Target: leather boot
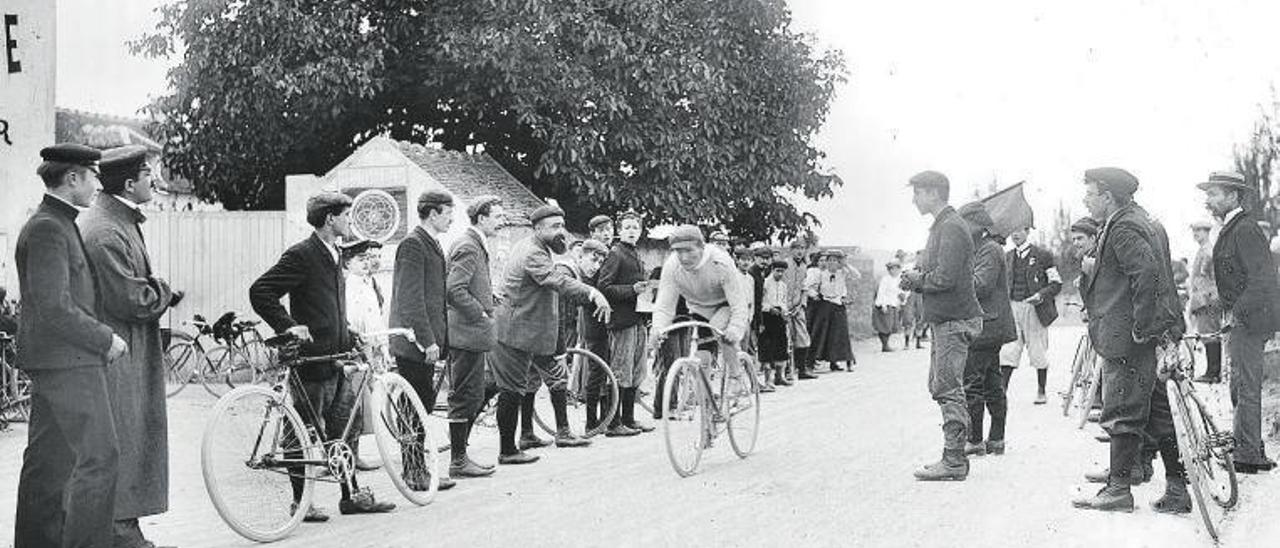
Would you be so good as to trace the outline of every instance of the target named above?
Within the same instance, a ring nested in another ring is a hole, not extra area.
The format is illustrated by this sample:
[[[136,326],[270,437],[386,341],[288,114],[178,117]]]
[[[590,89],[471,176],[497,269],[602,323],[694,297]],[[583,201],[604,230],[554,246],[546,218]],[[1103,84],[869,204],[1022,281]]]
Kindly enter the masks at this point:
[[[943,451],[943,456],[938,462],[927,465],[915,471],[914,475],[917,480],[924,481],[962,481],[966,479],[969,469],[969,463],[963,449],[952,450],[948,449]]]
[[[981,442],[966,442],[964,451],[965,455],[982,456],[986,454],[987,450],[986,445],[980,441]]]
[[[1073,500],[1072,505],[1077,508],[1103,511],[1122,512],[1134,512],[1134,500],[1128,485],[1107,484],[1095,496]]]
[[[1166,477],[1166,489],[1163,496],[1151,504],[1153,510],[1160,513],[1173,514],[1182,514],[1192,512],[1192,502],[1187,490],[1187,483],[1184,477]]]

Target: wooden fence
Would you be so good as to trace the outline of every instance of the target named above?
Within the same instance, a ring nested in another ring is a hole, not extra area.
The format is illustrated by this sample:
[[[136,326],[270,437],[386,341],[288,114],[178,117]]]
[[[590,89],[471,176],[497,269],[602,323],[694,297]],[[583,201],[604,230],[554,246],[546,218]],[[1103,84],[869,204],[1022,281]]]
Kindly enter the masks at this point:
[[[148,211],[148,220],[141,226],[152,258],[154,273],[168,279],[173,287],[186,291],[185,299],[162,319],[162,326],[180,329],[183,321],[191,319],[194,314],[200,314],[212,321],[224,312],[233,311],[246,318],[255,318],[248,300],[248,286],[278,259],[281,253],[302,236],[288,222],[284,211],[256,212],[182,212]]]

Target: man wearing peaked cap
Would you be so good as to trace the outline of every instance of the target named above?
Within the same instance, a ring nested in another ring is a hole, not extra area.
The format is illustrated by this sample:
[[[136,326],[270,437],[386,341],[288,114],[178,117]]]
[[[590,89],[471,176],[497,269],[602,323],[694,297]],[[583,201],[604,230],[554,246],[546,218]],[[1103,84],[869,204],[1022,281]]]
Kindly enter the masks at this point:
[[[970,343],[982,330],[982,310],[975,295],[973,279],[974,242],[967,224],[949,203],[949,181],[940,172],[926,171],[912,176],[913,203],[920,214],[934,216],[924,254],[916,269],[903,273],[901,285],[903,289],[921,294],[924,318],[934,332],[929,375],[929,389],[942,414],[944,439],[943,455],[939,461],[917,470],[914,475],[919,481],[964,480],[970,470],[965,448],[969,425],[969,416],[964,394],[964,371]]]
[[[42,163],[37,170],[46,187],[46,196],[19,234],[15,256],[23,313],[19,316],[17,364],[31,378],[31,411],[28,440],[19,481],[15,527],[15,546],[108,546],[112,545],[115,490],[118,470],[119,452],[105,368],[129,350],[125,341],[98,316],[99,305],[89,260],[75,222],[81,208],[89,205],[98,184],[96,165],[100,152],[75,144],[60,144],[41,150]]]
[[[1085,204],[1093,218],[1103,223],[1094,265],[1081,294],[1090,316],[1088,328],[1092,345],[1103,360],[1102,372],[1104,393],[1101,425],[1110,437],[1110,466],[1104,474],[1089,474],[1086,479],[1107,483],[1095,496],[1073,500],[1075,508],[1131,512],[1135,503],[1129,486],[1145,481],[1151,469],[1150,460],[1158,448],[1166,473],[1166,492],[1153,506],[1158,512],[1181,513],[1191,510],[1164,383],[1157,380],[1156,348],[1161,339],[1179,337],[1185,328],[1171,265],[1167,235],[1160,223],[1132,200],[1139,183],[1129,172],[1116,168],[1098,168],[1085,171]]]
[[[1235,466],[1237,471],[1250,474],[1272,470],[1276,465],[1265,453],[1262,435],[1261,399],[1262,367],[1265,344],[1280,327],[1280,283],[1277,279],[1275,262],[1268,248],[1267,236],[1251,206],[1256,190],[1237,173],[1216,172],[1197,186],[1206,192],[1206,207],[1224,223],[1213,248],[1213,269],[1218,294],[1225,318],[1224,322],[1230,329],[1225,339],[1231,368],[1231,398],[1234,409]]]

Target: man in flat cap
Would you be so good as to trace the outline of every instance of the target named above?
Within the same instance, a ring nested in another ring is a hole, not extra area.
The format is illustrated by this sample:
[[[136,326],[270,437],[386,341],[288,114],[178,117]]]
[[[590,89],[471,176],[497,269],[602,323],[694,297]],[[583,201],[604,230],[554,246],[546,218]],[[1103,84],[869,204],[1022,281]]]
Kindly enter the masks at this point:
[[[604,319],[613,310],[607,299],[598,290],[555,270],[552,257],[566,252],[568,235],[564,225],[564,212],[555,205],[543,205],[529,214],[534,233],[515,245],[508,258],[499,290],[503,298],[496,308],[496,345],[492,362],[493,375],[500,390],[497,413],[500,437],[499,464],[514,465],[536,462],[538,457],[524,452],[516,445],[516,428],[529,375],[538,374],[548,384],[557,426],[556,444],[560,447],[576,447],[588,445],[589,441],[574,435],[567,422],[565,371],[555,358],[560,298],[589,299],[597,308],[597,314]]]
[[[1222,309],[1220,303],[1214,274],[1213,257],[1212,223],[1206,220],[1196,220],[1191,226],[1193,237],[1197,245],[1197,252],[1193,261],[1190,273],[1189,296],[1187,307],[1192,329],[1197,333],[1209,337],[1202,340],[1206,356],[1206,371],[1194,381],[1205,383],[1217,383],[1220,379],[1222,360],[1222,341],[1216,336],[1221,330]]]
[[[735,355],[750,326],[749,300],[751,291],[739,274],[732,258],[723,250],[716,246],[707,246],[700,229],[692,225],[679,225],[667,236],[671,252],[664,262],[659,280],[659,288],[655,301],[650,345],[655,354],[661,349],[671,350],[663,345],[662,332],[673,323],[679,299],[684,298],[690,317],[709,323],[725,334],[720,346],[720,355]],[[662,406],[666,368],[658,374],[653,407],[655,419],[662,419]],[[670,364],[674,360],[669,356],[659,356],[655,363]]]
[[[595,306],[588,300],[577,300],[562,298],[560,302],[559,331],[555,354],[560,357],[570,348],[584,348],[600,357],[598,351],[603,345],[607,353],[608,335],[606,326],[595,317]],[[595,287],[600,268],[609,254],[609,249],[602,243],[593,239],[581,240],[582,250],[576,257],[556,260],[555,268],[565,275]],[[581,390],[586,406],[585,436],[598,434],[599,419],[607,416],[613,405],[605,388],[606,375],[594,367],[587,367],[586,389]],[[535,392],[538,382],[531,382]],[[538,381],[535,376],[531,381]]]
[[[913,203],[921,215],[934,216],[923,258],[914,270],[903,273],[902,289],[922,294],[923,319],[931,325],[934,335],[930,359],[929,390],[943,413],[944,452],[941,459],[916,471],[915,476],[919,481],[966,480],[969,468],[965,447],[969,426],[969,416],[964,393],[964,371],[971,342],[982,332],[983,312],[975,294],[973,272],[974,242],[968,225],[949,204],[949,180],[937,171],[924,171],[913,176],[909,183],[913,190]]]
[[[1069,229],[1070,242],[1077,255],[1081,258],[1080,265],[1081,275],[1074,281],[1078,294],[1083,295],[1084,288],[1088,283],[1088,279],[1096,265],[1096,248],[1100,226],[1093,218],[1086,216],[1074,222]]]
[[[1025,350],[1030,365],[1037,371],[1037,391],[1033,404],[1042,405],[1047,403],[1046,391],[1048,366],[1049,327],[1058,317],[1055,299],[1061,289],[1062,281],[1056,265],[1053,252],[1028,241],[1030,227],[1021,227],[1012,231],[1008,236],[1013,246],[1006,254],[1011,304],[1018,338],[1003,347],[1000,361],[1004,375],[1009,376],[1020,365]]]
[[[335,192],[323,192],[309,198],[306,205],[306,220],[315,229],[312,235],[286,250],[277,262],[249,287],[249,299],[254,311],[279,334],[287,333],[304,342],[299,351],[302,356],[318,356],[349,351],[355,345],[347,318],[344,277],[340,267],[341,257],[338,245],[340,238],[352,238],[350,219],[351,197]],[[337,363],[320,363],[298,368],[295,373],[299,382],[290,384],[294,405],[305,422],[319,421],[309,425],[328,440],[340,438],[347,420],[339,396],[346,389],[346,377]],[[395,504],[376,501],[371,491],[359,488],[353,474],[351,486],[342,482],[339,509],[342,514],[380,513],[394,510]],[[328,521],[328,516],[319,507],[306,508],[304,522]],[[291,478],[295,505],[301,500],[303,481],[300,469]],[[353,432],[346,442],[357,450],[358,432]],[[285,308],[279,300],[289,296],[289,309]]]
[[[613,309],[608,325],[610,345],[610,363],[620,390],[620,407],[605,435],[613,437],[633,435],[653,431],[655,427],[636,421],[634,414],[634,407],[638,388],[645,378],[648,313],[636,312],[637,298],[656,284],[647,280],[647,271],[636,247],[644,229],[642,218],[636,212],[626,212],[618,217],[619,237],[599,271],[597,286],[609,301]]]
[[[965,383],[964,388],[970,423],[965,452],[972,455],[1003,454],[1005,449],[1004,435],[1007,416],[1007,404],[1004,381],[1000,366],[1000,353],[1002,346],[1018,338],[1008,291],[1008,276],[1003,249],[993,231],[994,222],[982,202],[972,202],[961,207],[958,213],[968,223],[975,247],[973,281],[975,294],[982,309],[982,331],[971,342],[965,366]],[[985,442],[983,436],[984,410],[991,415],[990,429]]]
[[[172,290],[168,282],[154,273],[140,227],[146,219],[139,206],[153,199],[154,178],[145,147],[133,145],[107,150],[100,162],[102,191],[90,209],[78,220],[98,285],[100,318],[117,333],[126,337],[130,351],[106,371],[121,456],[115,503],[115,547],[152,547],[139,528],[138,518],[162,513],[168,510],[168,460],[166,398],[166,381],[159,318],[182,298],[182,292]]]
[[[1239,174],[1216,172],[1198,186],[1206,195],[1206,207],[1224,223],[1213,248],[1213,272],[1221,307],[1225,315],[1223,330],[1227,331],[1226,344],[1231,368],[1230,389],[1234,411],[1235,467],[1238,472],[1251,474],[1272,470],[1276,463],[1265,455],[1261,426],[1261,393],[1263,352],[1266,343],[1280,327],[1280,289],[1276,267],[1268,248],[1267,235],[1259,225],[1251,204],[1256,203],[1256,189]]]
[[[75,222],[81,208],[89,206],[99,185],[97,163],[101,155],[97,150],[73,144],[61,144],[43,149],[37,171],[47,191],[39,207],[22,228],[16,245],[16,263],[22,307],[17,334],[17,364],[31,379],[31,409],[27,444],[18,486],[14,541],[15,548],[61,546],[112,547],[115,488],[118,470],[118,445],[108,389],[106,367],[128,351],[127,342],[97,316],[98,305],[90,263]]]
[[[1181,513],[1191,510],[1164,383],[1157,381],[1157,347],[1162,341],[1178,339],[1185,328],[1170,265],[1167,235],[1160,224],[1132,200],[1139,181],[1127,171],[1117,168],[1096,168],[1085,171],[1085,204],[1092,217],[1102,223],[1095,263],[1082,295],[1090,317],[1088,328],[1093,348],[1104,361],[1102,368],[1103,406],[1100,423],[1110,437],[1110,464],[1105,477],[1087,476],[1092,481],[1103,479],[1108,483],[1095,496],[1072,501],[1077,508],[1111,511],[1132,511],[1135,502],[1129,487],[1147,481],[1154,450],[1160,451],[1166,474],[1166,493],[1152,505],[1158,512]]]
[[[609,217],[605,215],[596,215],[589,220],[588,226],[590,238],[600,242],[607,246],[613,243],[615,236],[615,229],[613,220]]]
[[[506,223],[505,208],[496,196],[486,196],[475,199],[466,210],[471,224],[450,249],[446,275],[448,355],[451,392],[448,396],[451,457],[450,475],[456,478],[481,477],[493,474],[493,465],[476,463],[468,454],[467,447],[472,426],[486,403],[485,361],[495,344],[494,329],[494,303],[490,269],[490,239],[497,236],[499,228]],[[440,211],[432,211],[422,228],[430,238],[437,238],[439,233],[434,225],[444,225]],[[435,282],[429,276],[413,279],[425,284]]]
[[[810,344],[807,320],[807,297],[805,291],[805,280],[810,263],[809,244],[807,237],[799,236],[789,244],[791,260],[784,276],[787,292],[787,304],[786,315],[788,319],[787,330],[789,349],[787,370],[783,376],[781,384],[785,386],[792,384],[798,371],[807,376],[812,376],[803,368],[807,361]]]

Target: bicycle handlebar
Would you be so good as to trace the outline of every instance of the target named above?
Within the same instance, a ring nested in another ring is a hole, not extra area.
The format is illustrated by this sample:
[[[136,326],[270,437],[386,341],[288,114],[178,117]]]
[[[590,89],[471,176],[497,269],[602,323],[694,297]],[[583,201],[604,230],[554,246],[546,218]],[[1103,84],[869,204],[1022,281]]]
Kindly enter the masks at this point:
[[[665,340],[669,333],[680,329],[703,328],[709,330],[719,339],[726,339],[723,331],[707,322],[695,320],[686,320],[684,321],[676,322],[665,328],[656,335],[658,341]]]

